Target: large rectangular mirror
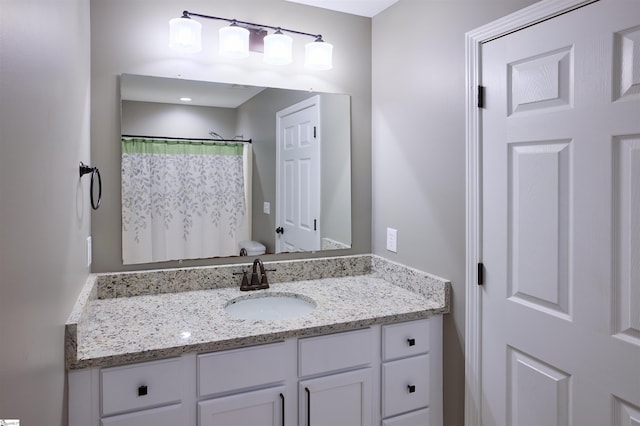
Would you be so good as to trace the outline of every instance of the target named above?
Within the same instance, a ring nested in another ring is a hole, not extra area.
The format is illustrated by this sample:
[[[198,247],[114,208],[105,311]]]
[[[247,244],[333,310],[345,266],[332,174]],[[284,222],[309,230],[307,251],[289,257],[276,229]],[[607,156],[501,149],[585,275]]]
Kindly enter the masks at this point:
[[[351,247],[351,151],[350,96],[341,94],[332,94],[179,79],[123,74],[121,78],[122,188],[123,260],[124,264],[147,263],[173,260],[288,252],[344,249]]]

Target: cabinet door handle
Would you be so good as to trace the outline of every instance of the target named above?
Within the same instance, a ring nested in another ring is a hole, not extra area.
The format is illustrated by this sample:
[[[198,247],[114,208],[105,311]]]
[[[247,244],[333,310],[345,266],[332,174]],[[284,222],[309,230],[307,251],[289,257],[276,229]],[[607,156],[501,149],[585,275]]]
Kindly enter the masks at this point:
[[[310,391],[308,387],[305,387],[305,391],[307,396],[307,426],[311,426],[310,424],[311,418],[310,414],[311,402],[310,403],[311,396]]]
[[[281,393],[279,394],[281,401],[281,426],[285,426],[285,398],[283,394]]]
[[[148,388],[146,385],[142,385],[138,387],[138,396],[144,396],[148,394]]]
[[[415,340],[414,338],[410,338],[406,340],[408,341],[407,342],[409,346],[415,346]]]
[[[416,390],[416,386],[414,385],[408,385],[408,389],[409,393],[414,393]]]

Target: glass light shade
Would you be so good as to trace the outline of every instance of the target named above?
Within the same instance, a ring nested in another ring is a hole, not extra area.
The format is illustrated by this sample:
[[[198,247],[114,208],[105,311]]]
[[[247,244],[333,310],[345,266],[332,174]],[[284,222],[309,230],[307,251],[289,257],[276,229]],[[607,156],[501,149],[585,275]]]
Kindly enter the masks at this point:
[[[292,61],[292,46],[293,40],[291,37],[281,33],[274,33],[264,37],[264,54],[263,59],[265,63],[280,65],[290,64]]]
[[[171,19],[169,23],[170,29],[170,40],[169,44],[172,49],[190,53],[200,52],[201,48],[201,24],[193,19],[183,17]]]
[[[310,69],[319,70],[328,70],[332,68],[332,53],[333,45],[329,43],[321,41],[315,41],[306,44],[305,49],[305,67]]]
[[[219,55],[230,58],[244,58],[249,56],[249,42],[250,32],[245,28],[235,25],[221,28],[219,31]]]

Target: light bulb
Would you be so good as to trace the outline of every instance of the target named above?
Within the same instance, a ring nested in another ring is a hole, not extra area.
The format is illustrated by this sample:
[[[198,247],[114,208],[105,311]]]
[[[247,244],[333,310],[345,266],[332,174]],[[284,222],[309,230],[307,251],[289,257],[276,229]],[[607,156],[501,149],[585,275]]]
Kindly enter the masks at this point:
[[[250,32],[245,28],[233,24],[227,27],[224,27],[219,30],[219,55],[230,58],[244,58],[249,56],[249,40]]]
[[[292,47],[293,39],[289,36],[282,34],[279,30],[275,33],[264,37],[264,55],[263,60],[267,63],[277,65],[284,65],[292,62]]]
[[[201,23],[187,17],[177,18],[171,19],[169,23],[170,27],[170,40],[169,42],[170,48],[189,53],[199,52],[201,49]]]
[[[318,38],[316,41],[305,44],[305,67],[310,69],[319,70],[328,70],[332,68],[332,53],[333,45],[325,42]]]

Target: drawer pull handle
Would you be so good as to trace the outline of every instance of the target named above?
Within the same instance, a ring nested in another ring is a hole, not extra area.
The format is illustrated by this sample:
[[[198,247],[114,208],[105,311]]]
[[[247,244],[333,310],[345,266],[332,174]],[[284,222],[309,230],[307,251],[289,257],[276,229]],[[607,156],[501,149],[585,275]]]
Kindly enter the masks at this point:
[[[414,385],[408,385],[408,389],[409,393],[414,393],[416,390],[416,386]]]
[[[411,346],[415,346],[415,339],[413,338],[409,338],[408,340],[407,338],[408,345]]]
[[[143,385],[138,387],[138,396],[144,396],[148,394],[148,387],[145,385]]]
[[[281,424],[283,426],[285,426],[285,398],[283,394],[281,393],[279,394],[281,401],[281,417],[282,415]]]
[[[311,395],[310,391],[308,387],[305,387],[305,391],[307,396],[307,426],[311,426],[311,417],[310,413],[311,405]]]

